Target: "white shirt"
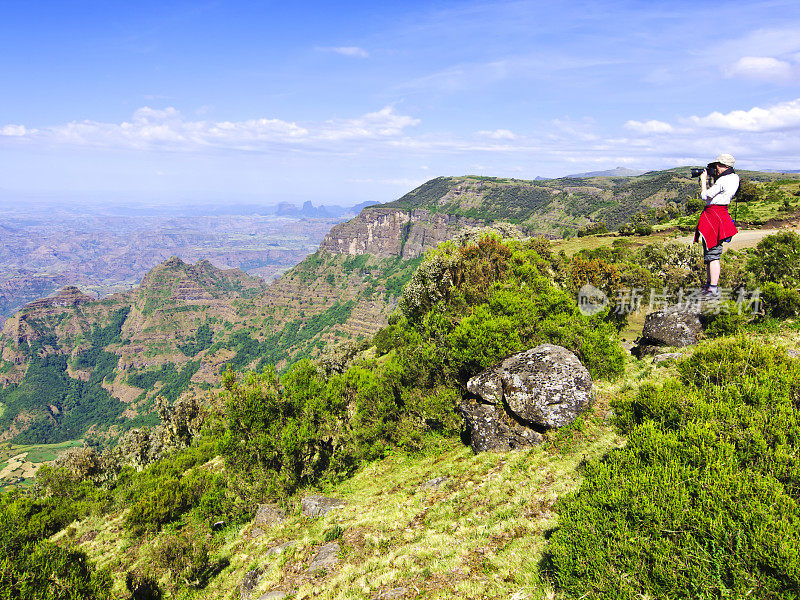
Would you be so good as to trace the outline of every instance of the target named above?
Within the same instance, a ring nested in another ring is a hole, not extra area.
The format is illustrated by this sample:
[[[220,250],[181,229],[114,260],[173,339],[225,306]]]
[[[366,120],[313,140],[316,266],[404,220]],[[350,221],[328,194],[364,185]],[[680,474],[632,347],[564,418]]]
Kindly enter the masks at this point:
[[[723,176],[716,180],[715,184],[704,192],[701,193],[701,197],[707,204],[716,205],[728,205],[738,189],[740,180],[736,172]]]

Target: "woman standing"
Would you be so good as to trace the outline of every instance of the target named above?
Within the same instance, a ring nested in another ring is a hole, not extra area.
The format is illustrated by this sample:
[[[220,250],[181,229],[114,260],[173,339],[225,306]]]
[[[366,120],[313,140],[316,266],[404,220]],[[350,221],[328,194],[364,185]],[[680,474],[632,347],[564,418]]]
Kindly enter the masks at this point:
[[[739,186],[739,177],[734,171],[735,158],[731,155],[723,153],[718,156],[708,169],[703,171],[700,176],[701,198],[706,201],[706,206],[700,216],[696,228],[695,243],[702,238],[707,275],[707,282],[703,290],[703,297],[715,298],[720,296],[718,285],[721,269],[722,242],[729,242],[738,231],[728,212],[728,207]],[[708,189],[708,170],[712,171],[714,184]]]

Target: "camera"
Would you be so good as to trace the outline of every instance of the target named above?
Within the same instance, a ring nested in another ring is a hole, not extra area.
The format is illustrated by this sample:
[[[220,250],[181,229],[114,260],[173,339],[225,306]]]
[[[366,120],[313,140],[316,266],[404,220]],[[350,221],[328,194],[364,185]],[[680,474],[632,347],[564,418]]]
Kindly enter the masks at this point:
[[[711,170],[715,163],[711,162],[704,168],[691,168],[691,177],[694,178],[700,177],[703,172],[709,172],[710,175]]]

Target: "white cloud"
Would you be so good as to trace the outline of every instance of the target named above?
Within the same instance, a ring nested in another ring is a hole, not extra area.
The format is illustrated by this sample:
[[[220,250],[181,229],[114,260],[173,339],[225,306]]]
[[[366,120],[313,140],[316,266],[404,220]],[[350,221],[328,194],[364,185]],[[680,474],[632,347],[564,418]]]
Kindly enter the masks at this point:
[[[477,134],[481,136],[486,137],[493,139],[500,139],[513,140],[518,137],[511,131],[506,129],[498,129],[493,131],[483,130],[477,132]]]
[[[728,68],[725,72],[728,77],[742,77],[759,80],[770,81],[788,81],[792,79],[795,71],[792,65],[788,62],[771,57],[763,57],[747,56],[741,58],[735,63]]]
[[[18,125],[10,124],[0,128],[0,135],[12,137],[23,137],[30,133],[35,132],[35,130],[31,130],[27,129],[24,125]]]
[[[785,102],[766,108],[754,107],[749,110],[736,110],[726,113],[714,112],[704,117],[692,116],[687,120],[692,124],[703,127],[718,129],[738,131],[759,132],[783,130],[800,128],[800,99]]]
[[[665,122],[657,120],[651,120],[644,122],[634,120],[630,120],[625,123],[624,127],[626,128],[642,134],[659,134],[674,132],[674,127]]]
[[[142,107],[134,112],[130,120],[119,123],[107,123],[89,120],[72,122],[40,130],[28,129],[22,125],[7,125],[0,128],[0,134],[50,143],[110,148],[124,148],[141,150],[162,149],[177,151],[200,151],[210,149],[224,149],[262,151],[288,146],[318,150],[335,151],[339,149],[336,145],[350,141],[383,140],[401,137],[405,129],[420,123],[419,119],[396,113],[391,106],[351,119],[343,119],[301,124],[274,118],[264,118],[241,121],[223,121],[187,120],[176,108],[157,109]]]
[[[369,53],[365,49],[355,46],[343,46],[341,47],[319,47],[318,49],[322,51],[335,53],[343,56],[359,58],[369,58]]]
[[[726,41],[709,49],[709,55],[712,61],[718,64],[728,64],[736,57],[783,57],[800,51],[800,27],[794,24],[783,28],[763,28],[750,32],[743,37]]]
[[[330,140],[336,140],[360,138],[390,137],[400,135],[405,128],[419,124],[420,120],[412,117],[396,114],[392,107],[385,107],[379,111],[366,114],[356,119],[334,120],[328,121],[321,127],[318,135],[323,139]]]

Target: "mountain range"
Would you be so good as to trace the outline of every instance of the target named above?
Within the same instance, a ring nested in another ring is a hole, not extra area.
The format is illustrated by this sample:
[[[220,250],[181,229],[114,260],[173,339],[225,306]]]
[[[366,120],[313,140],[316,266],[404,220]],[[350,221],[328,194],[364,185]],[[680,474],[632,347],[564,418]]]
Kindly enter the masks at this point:
[[[674,169],[630,177],[591,176],[538,181],[468,176],[434,178],[393,202],[364,208],[354,219],[333,225],[314,252],[270,284],[237,268],[219,268],[206,259],[190,264],[176,255],[156,265],[131,289],[98,298],[68,286],[55,296],[29,303],[6,321],[0,333],[0,403],[0,439],[30,442],[53,442],[94,434],[105,437],[153,420],[156,396],[173,400],[187,390],[216,386],[222,369],[260,369],[272,363],[280,369],[305,357],[318,358],[339,341],[369,338],[385,325],[404,287],[428,250],[472,228],[495,227],[503,236],[567,237],[586,225],[602,222],[613,230],[636,218],[652,218],[668,209],[681,214],[697,191],[697,182],[689,178],[688,169]],[[748,173],[754,181],[770,181],[778,176],[762,173]]]

